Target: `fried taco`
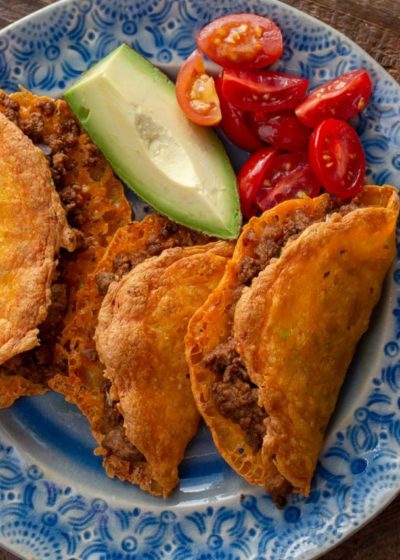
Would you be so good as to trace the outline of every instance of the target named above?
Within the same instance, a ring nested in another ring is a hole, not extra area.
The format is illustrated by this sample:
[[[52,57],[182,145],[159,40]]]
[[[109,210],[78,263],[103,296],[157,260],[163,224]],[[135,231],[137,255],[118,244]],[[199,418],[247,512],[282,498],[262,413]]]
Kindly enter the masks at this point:
[[[103,367],[98,358],[94,337],[99,309],[110,284],[119,280],[145,259],[156,256],[166,249],[204,244],[210,241],[209,237],[178,225],[159,215],[151,214],[140,222],[133,222],[119,229],[114,236],[102,258],[77,294],[74,319],[69,321],[63,333],[68,367],[66,374],[58,374],[48,383],[52,389],[63,394],[68,401],[77,405],[88,420],[93,434],[98,444],[97,454],[104,456],[104,466],[109,476],[116,476],[123,480],[135,480],[133,465],[137,463],[138,452],[125,436],[122,417],[118,410],[117,403],[112,400],[109,393],[109,382],[104,378]]]
[[[37,327],[46,318],[51,299],[51,287],[60,248],[74,250],[75,238],[72,230],[68,227],[65,213],[55,189],[46,159],[42,152],[22,133],[20,129],[0,113],[0,211],[1,215],[0,224],[0,364],[20,353],[31,349],[39,344]]]
[[[395,254],[395,234],[399,205],[397,192],[391,187],[364,187],[360,195],[348,203],[340,203],[325,196],[287,201],[251,220],[243,231],[220,284],[190,321],[186,341],[186,350],[194,396],[199,410],[211,430],[216,446],[230,465],[249,482],[263,486],[277,501],[292,491],[307,495],[328,422],[335,406],[340,388],[360,337],[367,329],[371,313],[379,298],[384,277]]]
[[[99,261],[114,233],[121,226],[131,221],[131,208],[125,197],[123,186],[114,174],[103,156],[79,126],[65,101],[35,95],[23,89],[19,92],[8,95],[0,89],[0,112],[21,129],[24,134],[44,152],[57,191],[61,199],[69,223],[75,230],[78,242],[76,249],[72,254],[61,249],[51,288],[51,301],[46,320],[40,324],[38,335],[40,346],[18,355],[2,364],[0,368],[0,409],[9,406],[20,396],[39,394],[47,391],[47,381],[66,366],[64,339],[60,338],[65,325],[74,318],[76,292]]]
[[[137,266],[118,283],[111,284],[101,306],[96,331],[96,345],[101,360],[105,367],[105,376],[110,382],[110,397],[123,419],[124,434],[136,452],[136,457],[130,464],[129,480],[153,495],[169,495],[178,482],[178,466],[183,457],[186,446],[196,433],[200,416],[193,400],[184,348],[184,338],[189,320],[197,308],[201,306],[222,277],[227,260],[232,256],[233,244],[226,242],[217,242],[206,245],[165,250],[160,256],[148,260]]]

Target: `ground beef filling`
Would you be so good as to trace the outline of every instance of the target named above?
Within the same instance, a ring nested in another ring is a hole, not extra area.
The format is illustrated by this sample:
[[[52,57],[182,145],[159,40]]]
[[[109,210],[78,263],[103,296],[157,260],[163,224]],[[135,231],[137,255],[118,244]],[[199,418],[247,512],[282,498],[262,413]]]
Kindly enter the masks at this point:
[[[205,365],[222,376],[222,380],[213,384],[212,389],[216,405],[220,413],[234,422],[240,425],[245,434],[245,441],[257,451],[261,448],[263,437],[265,433],[265,427],[264,423],[266,416],[265,410],[258,405],[258,388],[250,381],[245,368],[241,362],[239,356],[235,350],[233,340],[230,340],[218,346],[206,359]]]
[[[244,366],[235,350],[233,340],[229,339],[215,348],[204,360],[205,365],[216,373],[221,380],[216,382],[212,386],[212,392],[216,406],[221,415],[240,425],[245,435],[245,441],[256,451],[260,450],[265,432],[265,420],[268,414],[258,403],[258,388],[251,381]],[[245,286],[249,286],[251,282],[267,265],[273,258],[278,258],[282,249],[288,241],[301,233],[311,222],[311,218],[299,212],[292,222],[283,225],[279,223],[265,228],[261,239],[256,240],[254,230],[249,230],[244,241],[245,245],[256,243],[252,257],[245,256],[237,270],[238,285],[235,290],[233,301],[229,311],[232,324],[236,304]]]
[[[109,391],[111,383],[105,379],[104,384],[104,391],[105,399],[102,423],[99,427],[104,435],[101,444],[106,451],[124,460],[132,462],[141,462],[145,461],[144,455],[130,442],[125,433],[122,416],[117,409],[117,403],[111,399]]]
[[[221,415],[240,425],[245,435],[245,441],[256,451],[260,450],[265,432],[265,420],[268,414],[258,403],[258,388],[251,381],[244,365],[235,349],[233,338],[229,339],[218,346],[204,358],[204,365],[216,373],[218,380],[212,385],[211,389],[216,406]],[[288,242],[299,236],[308,226],[317,221],[314,217],[298,211],[291,220],[283,223],[277,220],[276,224],[266,226],[261,237],[257,238],[253,230],[249,228],[243,241],[245,246],[254,245],[252,256],[245,256],[238,267],[237,274],[238,283],[233,294],[233,300],[228,312],[231,324],[233,325],[234,313],[237,303],[245,286],[249,286],[254,278],[274,259],[279,258],[282,250]],[[341,202],[332,199],[328,204],[327,215],[336,212],[343,216],[356,208],[360,207],[356,199],[349,204],[345,205]]]
[[[17,373],[35,383],[42,384],[53,376],[57,371],[62,369],[62,364],[54,365],[54,349],[55,345],[66,309],[67,305],[67,287],[59,276],[59,271],[57,270],[51,289],[51,301],[46,319],[40,326],[40,333],[41,345],[14,357],[0,366],[0,375],[6,375],[13,376]]]
[[[166,221],[158,234],[150,238],[148,242],[141,251],[127,252],[121,252],[116,255],[112,264],[112,270],[105,270],[97,272],[95,278],[97,288],[99,295],[105,296],[108,290],[109,285],[114,281],[118,281],[135,267],[149,257],[160,255],[164,250],[175,247],[190,246],[199,244],[203,244],[210,240],[208,236],[195,232],[178,225],[171,221]]]
[[[55,133],[50,135],[46,130],[44,117],[50,117],[57,109],[56,102],[50,99],[45,101],[37,100],[35,104],[35,110],[31,112],[26,112],[15,99],[0,90],[0,111],[37,145],[43,149],[48,160],[54,183],[66,211],[68,223],[75,228],[79,222],[81,210],[85,199],[85,186],[64,184],[64,177],[67,172],[74,167],[74,159],[67,155],[71,149],[77,145],[81,132],[78,124],[72,115],[62,120],[57,124]],[[0,374],[14,375],[18,370],[18,374],[38,383],[43,383],[53,376],[59,370],[64,371],[66,364],[64,360],[54,365],[54,348],[62,329],[68,301],[67,285],[57,276],[63,273],[59,264],[52,286],[52,302],[48,310],[47,318],[40,326],[40,335],[41,345],[10,360],[0,368]],[[76,258],[76,252],[87,247],[90,240],[84,238],[83,232],[76,230],[78,246],[75,252],[71,253],[63,249],[60,250],[60,263],[67,261]],[[93,145],[88,142],[87,150]]]
[[[150,238],[148,243],[144,247],[142,251],[135,251],[131,253],[121,252],[116,255],[112,263],[112,270],[105,270],[97,272],[95,276],[96,287],[99,295],[105,296],[111,283],[119,280],[141,262],[151,256],[159,255],[164,249],[180,246],[190,246],[205,243],[210,239],[208,237],[180,226],[170,221],[166,221],[158,234]],[[146,462],[144,455],[130,442],[125,433],[122,416],[117,409],[117,402],[113,401],[109,395],[110,383],[105,381],[104,389],[105,403],[103,420],[101,430],[104,435],[101,445],[110,454],[130,462]]]
[[[109,285],[116,279],[116,275],[114,273],[106,271],[101,271],[97,273],[96,272],[95,279],[96,285],[99,295],[104,296],[105,296],[108,290]]]
[[[135,462],[141,462],[145,461],[145,457],[128,439],[125,434],[122,416],[121,418],[121,422],[116,426],[110,429],[104,437],[102,441],[102,447],[113,454],[124,460]]]

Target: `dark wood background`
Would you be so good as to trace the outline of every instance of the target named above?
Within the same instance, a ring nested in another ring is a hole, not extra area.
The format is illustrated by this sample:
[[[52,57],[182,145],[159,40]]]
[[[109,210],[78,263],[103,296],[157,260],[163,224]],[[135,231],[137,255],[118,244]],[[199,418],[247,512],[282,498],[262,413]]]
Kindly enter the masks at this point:
[[[400,82],[400,0],[284,0],[288,3],[328,23],[354,40],[371,55]],[[400,556],[400,497],[372,522],[334,550],[323,556],[323,560],[398,560]],[[51,4],[55,0],[0,0],[0,28],[44,6]],[[13,555],[0,550],[0,560],[16,560]]]

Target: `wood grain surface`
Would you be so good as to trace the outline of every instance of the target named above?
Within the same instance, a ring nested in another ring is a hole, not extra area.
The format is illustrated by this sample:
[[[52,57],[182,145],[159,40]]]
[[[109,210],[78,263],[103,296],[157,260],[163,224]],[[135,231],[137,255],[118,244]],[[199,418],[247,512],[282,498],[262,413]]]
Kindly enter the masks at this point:
[[[400,0],[284,0],[289,4],[331,25],[355,41],[384,67],[400,82]],[[398,560],[400,556],[400,498],[398,498],[382,513],[364,528],[334,550],[323,556],[323,560]],[[0,0],[0,28],[36,10],[52,3],[55,0]],[[0,560],[16,560],[14,556],[5,551],[0,550]]]

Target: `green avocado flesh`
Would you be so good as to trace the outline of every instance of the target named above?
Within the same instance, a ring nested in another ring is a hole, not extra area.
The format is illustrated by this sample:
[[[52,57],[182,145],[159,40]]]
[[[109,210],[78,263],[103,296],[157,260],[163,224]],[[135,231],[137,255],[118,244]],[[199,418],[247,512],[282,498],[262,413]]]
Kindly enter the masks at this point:
[[[122,45],[81,77],[65,94],[65,98],[83,127],[108,160],[116,173],[127,185],[156,210],[179,223],[208,234],[223,238],[237,238],[240,229],[241,217],[235,175],[223,146],[212,130],[192,124],[183,114],[176,100],[174,83],[147,60],[126,45]]]

